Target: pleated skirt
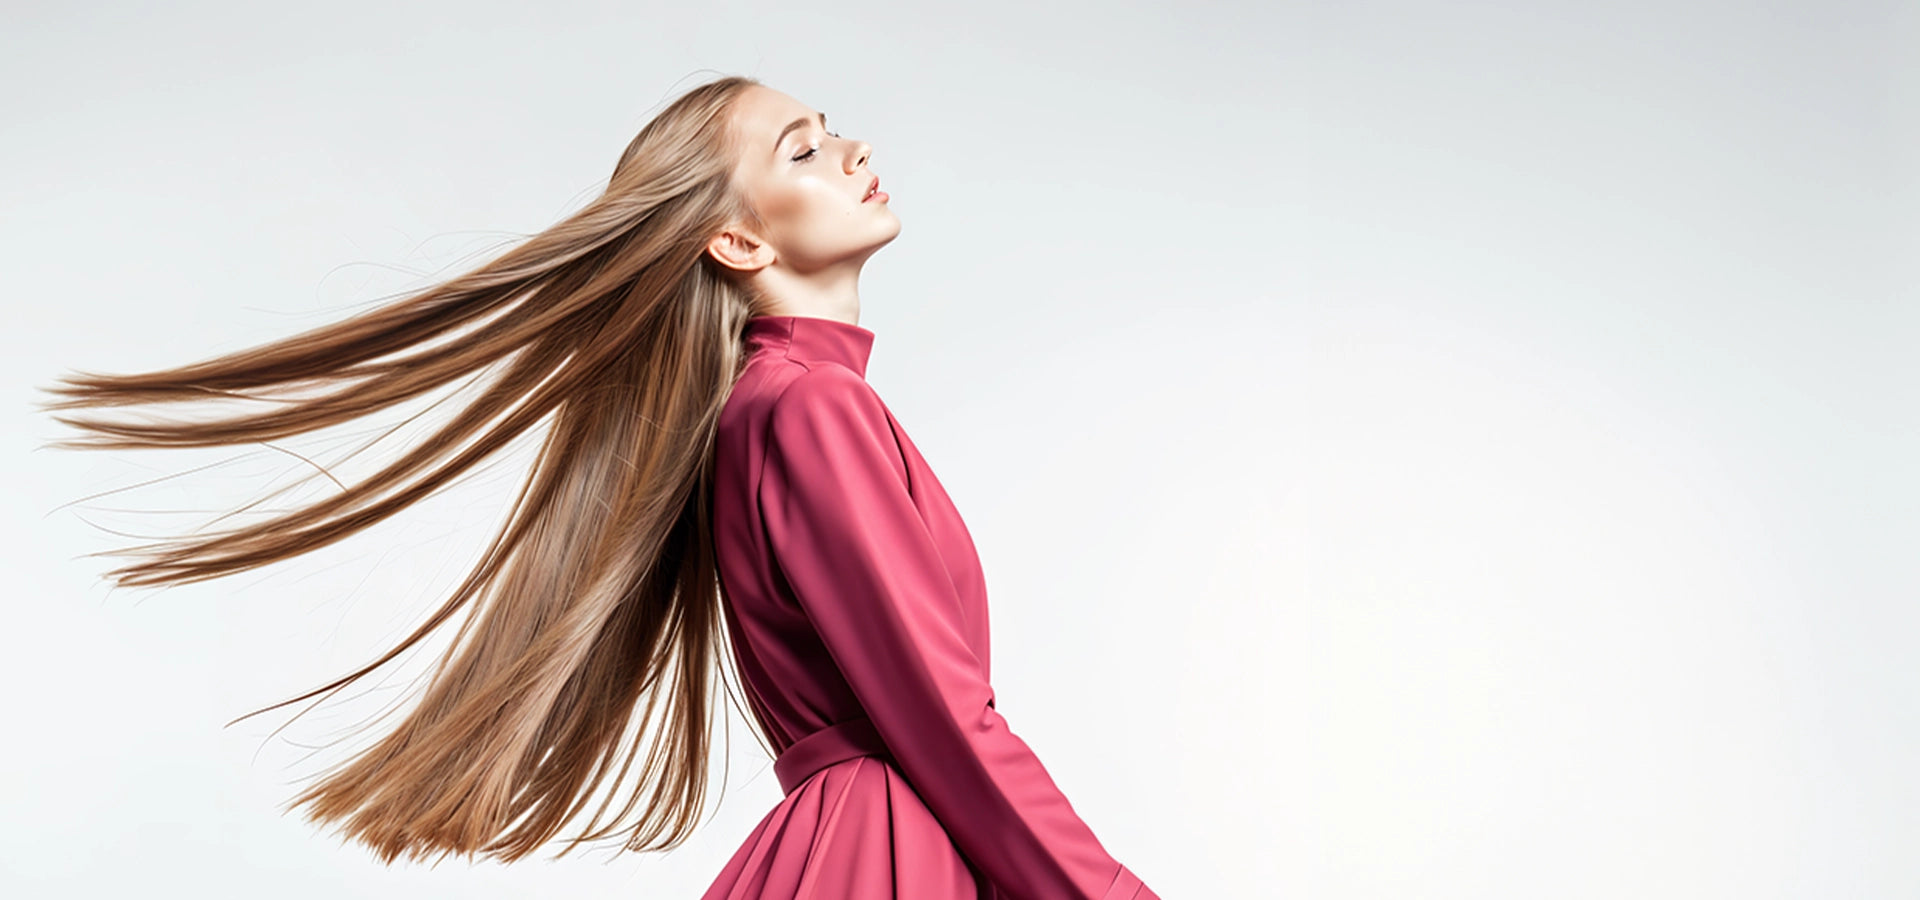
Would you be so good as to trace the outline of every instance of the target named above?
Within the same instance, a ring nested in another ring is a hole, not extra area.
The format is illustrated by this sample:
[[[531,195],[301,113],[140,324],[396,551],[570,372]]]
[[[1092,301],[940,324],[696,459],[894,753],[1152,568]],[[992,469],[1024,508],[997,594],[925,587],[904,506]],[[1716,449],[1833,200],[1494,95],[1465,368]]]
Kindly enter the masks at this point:
[[[1000,896],[967,862],[946,831],[892,763],[885,756],[861,755],[834,761],[806,776],[761,820],[703,896],[702,900],[991,900]]]

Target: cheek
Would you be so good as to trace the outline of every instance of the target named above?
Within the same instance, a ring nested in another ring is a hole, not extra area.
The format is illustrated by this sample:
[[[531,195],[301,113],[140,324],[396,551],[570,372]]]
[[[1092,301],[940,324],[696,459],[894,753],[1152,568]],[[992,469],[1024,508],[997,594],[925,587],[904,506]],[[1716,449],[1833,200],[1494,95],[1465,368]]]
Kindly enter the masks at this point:
[[[833,215],[832,198],[824,195],[817,187],[812,190],[799,186],[787,186],[768,190],[762,197],[761,213],[775,233],[790,240],[797,238],[805,239],[826,224]]]
[[[789,187],[775,186],[761,192],[759,198],[759,213],[771,224],[785,223],[799,216],[803,210],[802,197]]]
[[[826,187],[808,175],[789,178],[776,180],[765,187],[764,192],[769,206],[780,211],[782,215],[793,217],[804,217],[814,213],[814,208],[821,204]]]

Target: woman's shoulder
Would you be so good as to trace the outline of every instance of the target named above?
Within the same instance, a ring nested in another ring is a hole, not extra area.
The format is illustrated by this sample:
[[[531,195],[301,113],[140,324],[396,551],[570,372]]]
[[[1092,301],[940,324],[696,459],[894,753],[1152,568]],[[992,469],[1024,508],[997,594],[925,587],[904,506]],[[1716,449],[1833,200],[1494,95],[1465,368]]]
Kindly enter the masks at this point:
[[[755,361],[735,384],[721,419],[721,428],[730,431],[754,422],[767,427],[794,420],[881,421],[888,415],[885,403],[861,374],[837,362],[779,357]]]
[[[868,402],[879,403],[879,396],[861,374],[839,363],[828,361],[807,361],[787,359],[772,377],[777,384],[772,405],[777,409],[783,406],[808,407]]]

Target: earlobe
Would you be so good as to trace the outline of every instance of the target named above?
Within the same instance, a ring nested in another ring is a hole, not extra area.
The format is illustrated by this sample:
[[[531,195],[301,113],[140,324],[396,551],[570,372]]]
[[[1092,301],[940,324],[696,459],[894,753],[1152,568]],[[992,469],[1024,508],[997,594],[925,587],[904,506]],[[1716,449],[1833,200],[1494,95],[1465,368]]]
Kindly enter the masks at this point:
[[[764,265],[767,260],[762,260],[764,244],[745,232],[730,229],[712,237],[707,246],[707,253],[721,264],[737,270],[757,269]]]

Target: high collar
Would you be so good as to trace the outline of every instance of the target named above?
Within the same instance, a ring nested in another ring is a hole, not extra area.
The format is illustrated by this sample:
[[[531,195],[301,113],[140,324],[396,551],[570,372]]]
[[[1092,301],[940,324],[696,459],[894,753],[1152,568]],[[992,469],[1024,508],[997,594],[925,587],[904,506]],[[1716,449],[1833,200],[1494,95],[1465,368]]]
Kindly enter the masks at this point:
[[[864,378],[875,333],[860,326],[834,319],[796,315],[764,315],[749,317],[745,332],[749,353],[770,352],[804,360],[821,360],[839,363]]]

